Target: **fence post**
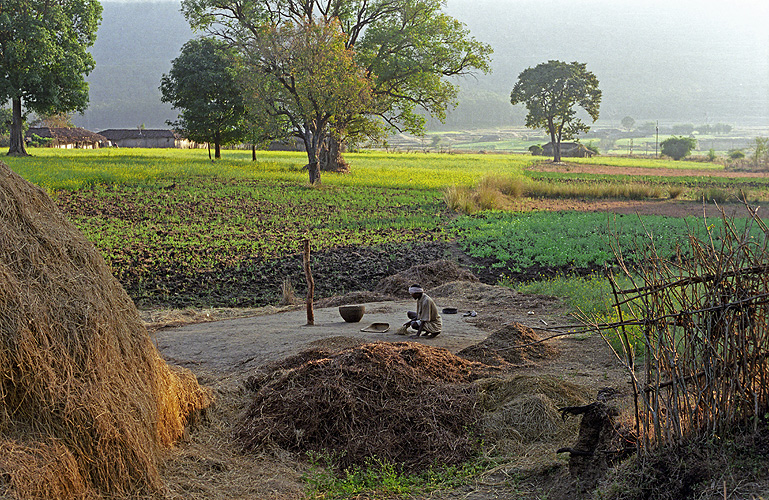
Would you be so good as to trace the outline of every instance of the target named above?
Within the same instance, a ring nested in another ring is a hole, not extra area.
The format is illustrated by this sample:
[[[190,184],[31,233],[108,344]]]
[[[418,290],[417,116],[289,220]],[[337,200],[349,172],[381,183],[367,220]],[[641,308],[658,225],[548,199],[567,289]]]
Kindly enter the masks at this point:
[[[313,306],[314,298],[314,280],[312,276],[310,265],[310,243],[309,239],[304,239],[303,244],[303,264],[308,288],[307,289],[306,305],[307,309],[307,326],[314,326],[314,310]]]

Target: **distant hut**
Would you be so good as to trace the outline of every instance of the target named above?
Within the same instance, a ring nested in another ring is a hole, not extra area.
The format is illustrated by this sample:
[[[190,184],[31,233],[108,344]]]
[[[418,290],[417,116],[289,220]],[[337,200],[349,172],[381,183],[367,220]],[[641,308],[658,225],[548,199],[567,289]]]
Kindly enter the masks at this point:
[[[583,145],[577,142],[561,142],[560,147],[561,157],[578,157],[582,158],[594,156],[595,153]],[[554,156],[554,150],[552,142],[549,142],[542,147],[542,155],[547,156]]]
[[[82,128],[46,127],[31,127],[26,133],[25,138],[27,143],[37,145],[43,145],[49,147],[65,149],[97,149],[101,146],[107,145],[107,139],[101,135]]]
[[[183,137],[172,130],[160,129],[140,129],[108,129],[100,132],[100,134],[107,138],[114,146],[132,148],[196,148],[197,144]]]

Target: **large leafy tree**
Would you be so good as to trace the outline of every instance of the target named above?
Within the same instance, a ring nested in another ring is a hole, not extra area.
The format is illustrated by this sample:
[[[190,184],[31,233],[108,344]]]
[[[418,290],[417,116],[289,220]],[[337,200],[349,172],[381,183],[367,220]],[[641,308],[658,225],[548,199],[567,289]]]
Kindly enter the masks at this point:
[[[196,142],[214,144],[216,160],[221,158],[221,146],[244,139],[245,132],[242,126],[246,111],[241,89],[239,84],[236,54],[225,42],[210,38],[201,38],[188,41],[182,48],[180,55],[173,60],[170,72],[162,77],[160,87],[162,101],[171,103],[173,107],[181,110],[178,121],[168,123],[188,138]]]
[[[582,108],[594,121],[598,118],[602,94],[598,86],[599,82],[595,75],[586,69],[586,64],[576,62],[568,63],[552,60],[524,70],[520,75],[511,93],[511,101],[513,105],[524,103],[527,108],[526,126],[530,128],[544,128],[550,136],[553,146],[555,163],[561,161],[560,145],[562,140],[573,139],[578,133],[588,131],[590,127],[577,116],[578,108]]]
[[[73,111],[84,111],[88,104],[88,85],[84,78],[94,67],[94,61],[87,49],[94,44],[103,9],[97,0],[1,0],[0,5],[0,70],[2,74],[0,81],[0,102],[12,101],[12,119],[9,154],[26,155],[22,130],[25,112],[32,111],[42,115]]]
[[[370,85],[363,71],[353,60],[353,53],[345,47],[345,37],[335,21],[327,23],[298,24],[286,23],[276,28],[265,28],[273,31],[252,40],[245,53],[245,74],[251,76],[245,79],[246,95],[250,97],[252,114],[257,108],[267,113],[264,122],[273,123],[262,129],[278,129],[281,125],[303,141],[308,158],[309,181],[315,183],[320,181],[320,149],[331,125],[367,111],[372,101]]]
[[[473,39],[464,25],[442,12],[446,0],[255,0],[247,2],[240,0],[182,0],[182,9],[194,29],[202,29],[243,50],[262,45],[262,38],[273,35],[281,26],[290,25],[298,27],[316,24],[328,26],[336,22],[345,36],[345,48],[351,51],[356,66],[369,81],[373,98],[364,109],[358,105],[356,113],[333,116],[324,143],[331,143],[342,138],[375,133],[378,124],[384,124],[393,129],[421,134],[425,123],[425,113],[443,119],[448,108],[456,103],[458,87],[446,78],[489,70],[490,47]],[[333,170],[338,159],[331,154],[328,167]],[[270,67],[262,67],[262,74],[270,74]]]

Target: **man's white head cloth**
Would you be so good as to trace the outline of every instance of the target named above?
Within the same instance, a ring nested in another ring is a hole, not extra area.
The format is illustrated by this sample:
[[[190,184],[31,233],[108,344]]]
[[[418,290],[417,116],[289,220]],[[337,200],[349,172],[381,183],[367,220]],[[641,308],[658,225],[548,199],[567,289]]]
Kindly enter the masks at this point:
[[[408,292],[411,294],[420,293],[424,293],[424,291],[422,287],[414,285],[416,286],[413,286],[409,287]]]

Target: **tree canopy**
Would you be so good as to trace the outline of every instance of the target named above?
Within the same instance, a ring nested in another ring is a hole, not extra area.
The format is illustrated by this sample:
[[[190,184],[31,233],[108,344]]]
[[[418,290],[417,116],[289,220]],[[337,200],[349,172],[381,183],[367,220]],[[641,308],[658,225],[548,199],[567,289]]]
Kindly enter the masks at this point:
[[[562,140],[573,139],[578,133],[588,131],[590,127],[577,116],[578,107],[583,109],[594,121],[598,118],[602,93],[598,86],[598,78],[586,69],[586,64],[576,62],[568,63],[552,60],[524,70],[520,75],[511,93],[511,105],[523,103],[527,106],[526,126],[530,128],[543,128],[549,133],[553,146],[555,163],[561,161],[560,146]]]
[[[661,150],[662,154],[670,157],[675,160],[679,160],[689,155],[696,146],[697,142],[693,137],[671,136],[660,143]]]
[[[393,129],[421,133],[425,122],[424,112],[442,119],[449,107],[455,104],[458,88],[445,78],[489,70],[490,47],[475,40],[462,24],[441,11],[445,0],[263,0],[245,4],[237,0],[183,0],[182,9],[193,28],[203,30],[237,48],[251,61],[251,73],[254,79],[266,78],[287,89],[267,58],[262,58],[254,53],[274,44],[265,38],[285,36],[289,25],[295,34],[311,35],[316,25],[325,31],[333,27],[342,35],[343,50],[347,50],[355,77],[368,80],[369,94],[349,112],[342,115],[331,110],[326,130],[318,129],[325,139],[364,134],[373,135],[381,123]],[[343,55],[341,48],[334,42],[334,52],[324,64]],[[293,134],[303,138],[303,132],[294,124]],[[315,92],[316,97],[327,88],[318,87]],[[315,161],[308,150],[308,159],[311,165]],[[341,89],[328,88],[331,94]],[[372,117],[381,119],[377,124]],[[323,99],[328,103],[334,99]]]
[[[178,120],[169,124],[193,141],[213,143],[215,147],[215,158],[221,158],[221,145],[231,143],[242,139],[244,135],[242,124],[246,111],[238,78],[234,51],[224,42],[209,38],[201,38],[188,41],[182,48],[180,55],[173,60],[170,72],[162,77],[160,88],[162,95],[162,101],[171,103],[173,107],[182,110]]]
[[[342,127],[354,117],[369,112],[372,103],[371,88],[363,70],[354,63],[352,51],[345,47],[345,37],[335,21],[326,24],[284,24],[265,36],[252,40],[244,54],[245,66],[245,86],[253,114],[255,109],[264,112],[264,122],[278,121],[278,126],[272,125],[272,129],[292,130],[304,143],[308,156],[309,182],[314,183],[320,179],[320,148],[330,125]]]
[[[25,110],[45,115],[71,111],[84,111],[88,104],[88,85],[84,78],[94,68],[94,61],[87,49],[94,44],[103,9],[97,0],[4,0],[0,6],[0,70],[2,74],[0,81],[0,101],[11,101],[13,110],[9,154],[26,155],[22,131]]]

